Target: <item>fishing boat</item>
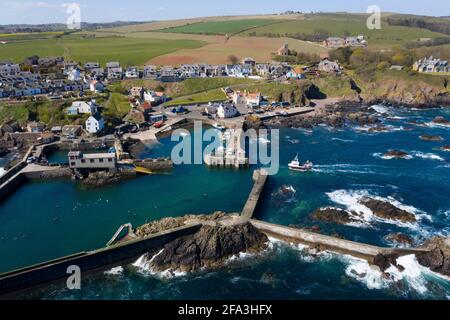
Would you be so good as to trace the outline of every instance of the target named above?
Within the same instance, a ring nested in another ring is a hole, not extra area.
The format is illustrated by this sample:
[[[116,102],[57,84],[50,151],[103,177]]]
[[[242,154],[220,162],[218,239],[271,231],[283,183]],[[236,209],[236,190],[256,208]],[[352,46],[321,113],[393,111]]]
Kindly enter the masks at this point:
[[[298,156],[298,154],[297,154],[294,160],[288,164],[289,169],[295,171],[309,171],[313,169],[313,163],[308,160],[308,161],[303,164],[300,163]]]

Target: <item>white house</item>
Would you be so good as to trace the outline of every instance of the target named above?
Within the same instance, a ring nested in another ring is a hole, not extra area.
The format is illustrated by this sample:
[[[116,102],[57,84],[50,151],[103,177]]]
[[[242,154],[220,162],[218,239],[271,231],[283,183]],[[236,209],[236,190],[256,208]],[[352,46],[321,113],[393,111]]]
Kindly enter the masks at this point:
[[[94,134],[100,131],[104,128],[104,119],[98,114],[94,114],[96,115],[91,115],[86,121],[85,125],[86,127],[86,131],[92,134]]]
[[[88,102],[82,101],[77,101],[73,102],[71,107],[68,108],[67,113],[70,114],[90,114],[92,115],[97,113],[98,111],[98,105],[97,105],[95,100],[92,100]]]
[[[146,102],[150,102],[152,105],[156,105],[162,103],[164,103],[166,100],[167,99],[165,94],[162,92],[150,91],[146,90],[145,92],[144,90],[144,99]]]
[[[238,105],[240,105],[244,104],[248,106],[259,106],[262,100],[262,96],[260,92],[252,93],[250,93],[246,91],[243,93],[239,91],[237,91],[233,93],[233,102]]]
[[[126,78],[131,79],[139,78],[139,69],[136,67],[129,67],[126,69],[125,76]]]
[[[70,69],[67,76],[69,81],[81,81],[82,79],[81,73],[78,69],[74,68],[75,69]]]
[[[2,64],[0,64],[0,76],[11,76],[18,75],[21,71],[20,67],[18,64],[14,64],[4,63]]]
[[[226,118],[230,118],[234,117],[238,115],[238,111],[235,105],[230,103],[221,103],[217,109],[217,117],[224,119]]]
[[[96,80],[92,80],[89,85],[91,91],[95,93],[100,93],[104,91],[104,86],[102,82]]]

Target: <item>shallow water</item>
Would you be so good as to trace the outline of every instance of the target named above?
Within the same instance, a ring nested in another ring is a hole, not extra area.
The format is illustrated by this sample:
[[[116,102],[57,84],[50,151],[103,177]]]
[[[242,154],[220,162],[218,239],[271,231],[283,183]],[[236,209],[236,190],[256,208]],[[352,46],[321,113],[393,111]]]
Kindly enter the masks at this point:
[[[382,110],[385,124],[391,126],[390,132],[370,134],[357,126],[339,130],[319,126],[313,130],[281,129],[281,168],[278,174],[270,178],[257,214],[258,219],[288,225],[318,225],[327,233],[337,232],[348,239],[384,246],[393,245],[383,240],[388,233],[399,232],[409,234],[418,242],[435,235],[450,235],[450,153],[437,150],[441,145],[450,144],[450,128],[413,126],[408,121],[430,122],[438,114],[450,118],[449,110],[413,111],[387,108]],[[177,216],[189,213],[209,213],[216,210],[240,211],[251,188],[251,170],[209,170],[202,166],[177,166],[172,175],[144,177],[101,189],[84,189],[76,183],[65,181],[27,184],[0,206],[0,253],[5,259],[0,260],[0,272],[67,254],[103,246],[119,225],[130,221],[135,225],[166,216]],[[410,257],[403,262],[408,268],[403,274],[395,274],[396,281],[385,281],[364,262],[349,257],[327,254],[317,258],[293,246],[275,243],[270,250],[260,256],[234,260],[221,269],[167,279],[141,273],[136,267],[124,266],[123,270],[94,276],[84,280],[82,291],[75,293],[53,288],[36,293],[37,297],[52,299],[80,298],[85,299],[196,299],[218,298],[355,299],[446,299],[450,294],[449,283],[421,267]],[[419,222],[412,224],[399,224],[375,218],[367,208],[359,206],[355,200],[366,195],[378,197],[415,214]],[[309,216],[312,211],[325,206],[348,208],[364,213],[364,219],[354,226],[339,226],[312,221]],[[286,165],[298,153],[303,161],[310,159],[317,165],[311,173],[290,172]],[[146,151],[144,155],[154,156],[169,155],[173,143],[164,138],[159,145]],[[390,149],[398,149],[410,153],[411,159],[387,160],[380,156]],[[283,185],[292,186],[296,191],[294,197],[280,200],[272,195]],[[443,136],[445,142],[427,142],[419,139],[420,134],[433,134]]]

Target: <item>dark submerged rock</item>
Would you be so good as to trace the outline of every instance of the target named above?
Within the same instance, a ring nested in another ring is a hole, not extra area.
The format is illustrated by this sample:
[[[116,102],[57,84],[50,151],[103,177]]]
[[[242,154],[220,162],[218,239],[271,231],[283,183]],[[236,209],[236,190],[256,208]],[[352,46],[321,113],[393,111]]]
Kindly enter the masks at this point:
[[[353,218],[351,213],[345,210],[336,208],[320,208],[315,211],[311,214],[311,218],[315,220],[318,220],[330,223],[343,224],[348,224],[354,222],[358,221],[357,220]]]
[[[383,155],[386,157],[401,159],[407,158],[409,155],[408,153],[403,151],[397,150],[390,150]]]
[[[410,236],[400,233],[391,233],[385,237],[386,240],[393,243],[404,246],[412,246],[414,242],[412,238]]]
[[[403,222],[416,222],[416,218],[414,214],[399,208],[391,204],[391,203],[366,197],[359,201],[363,205],[369,208],[375,216],[383,219],[400,221]]]
[[[420,136],[420,139],[426,141],[442,141],[444,140],[443,137],[442,137],[438,135],[431,135],[425,134]]]

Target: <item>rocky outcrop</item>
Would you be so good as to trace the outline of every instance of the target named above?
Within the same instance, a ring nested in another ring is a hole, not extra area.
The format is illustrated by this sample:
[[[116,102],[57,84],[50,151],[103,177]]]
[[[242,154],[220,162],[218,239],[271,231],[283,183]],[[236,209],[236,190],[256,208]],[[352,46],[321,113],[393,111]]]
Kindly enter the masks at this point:
[[[406,152],[398,150],[390,150],[384,154],[384,157],[388,158],[403,159],[407,159],[409,156],[410,155]]]
[[[431,122],[434,124],[445,126],[449,126],[450,128],[450,120],[448,120],[443,117],[437,117]]]
[[[172,170],[174,165],[172,160],[170,159],[162,158],[158,158],[156,159],[152,159],[134,160],[133,163],[136,166],[145,168],[155,172],[164,171],[168,171]]]
[[[450,277],[450,238],[435,237],[429,240],[424,243],[421,247],[431,250],[429,252],[416,254],[417,259],[420,264],[431,269],[431,270],[442,274]]]
[[[275,206],[282,206],[287,202],[293,201],[295,198],[296,190],[292,187],[293,186],[283,185],[276,191],[271,194],[271,199]]]
[[[442,141],[444,140],[443,137],[442,137],[438,135],[431,135],[425,134],[420,136],[420,139],[426,141]]]
[[[383,273],[392,266],[394,266],[401,271],[403,271],[405,267],[398,265],[397,260],[399,258],[399,254],[378,254],[378,255],[374,257],[372,262],[374,266],[378,266]]]
[[[343,225],[347,224],[358,221],[353,217],[351,213],[345,210],[337,208],[329,208],[322,208],[318,209],[312,213],[310,217],[315,220],[318,220],[330,223],[342,224]]]
[[[401,233],[391,233],[385,237],[385,240],[400,246],[404,247],[408,247],[412,246],[414,242],[412,238],[409,236],[405,234]]]
[[[190,272],[199,270],[202,268],[213,268],[221,265],[228,259],[233,256],[242,252],[251,253],[256,253],[267,248],[268,238],[249,223],[230,226],[213,226],[205,225],[195,234],[177,239],[165,245],[162,251],[150,259],[148,265],[151,270],[155,272],[159,272],[169,270],[173,271]]]
[[[87,177],[82,180],[83,184],[90,187],[100,187],[108,185],[115,184],[124,180],[130,179],[135,177],[136,173],[130,169],[126,171],[116,172],[117,173],[112,172],[102,171],[94,172],[90,172]]]
[[[186,215],[182,217],[170,217],[148,223],[141,226],[136,229],[135,234],[139,237],[144,237],[167,230],[180,227],[186,224],[187,221],[216,221],[226,216],[225,212],[218,211],[210,215]]]
[[[376,116],[362,112],[357,112],[355,113],[351,113],[347,115],[347,119],[351,122],[364,126],[365,125],[372,125],[377,123],[381,121],[376,117]]]
[[[414,214],[399,208],[391,204],[391,203],[367,197],[360,200],[359,203],[360,203],[370,209],[374,215],[380,218],[388,220],[392,220],[404,222],[416,222],[416,218]]]

